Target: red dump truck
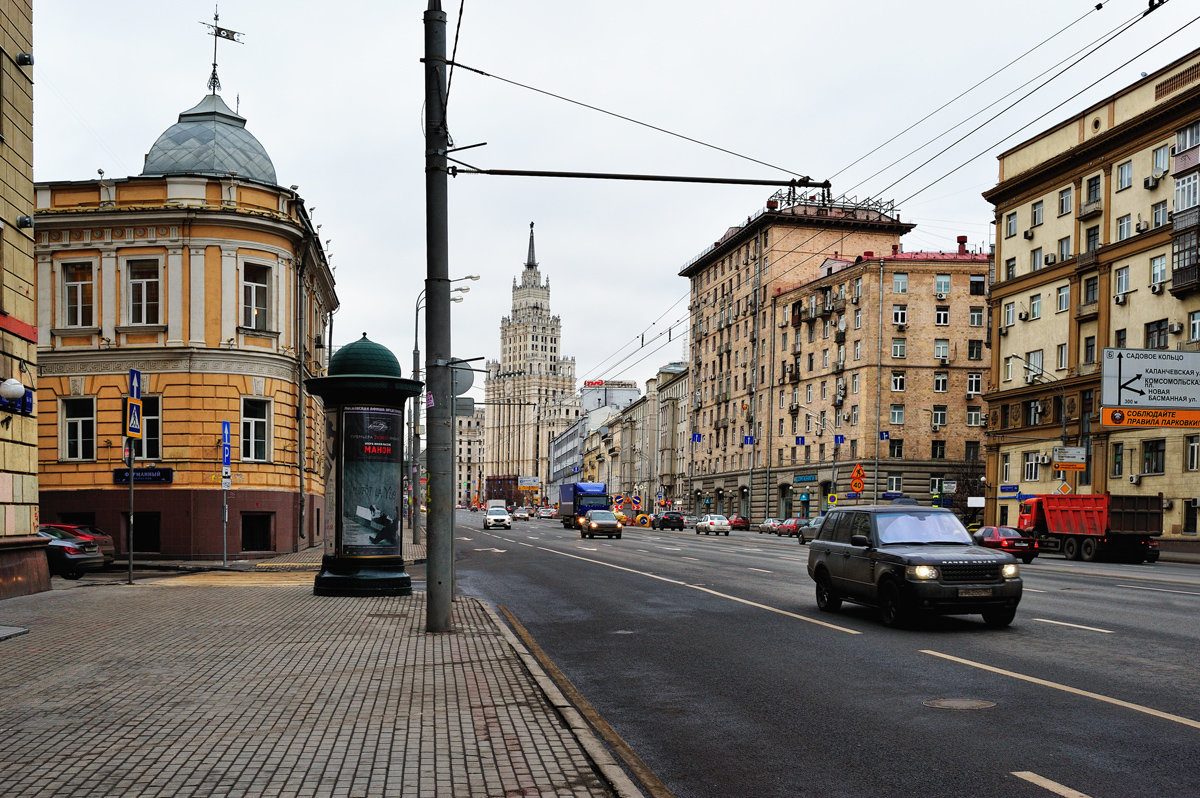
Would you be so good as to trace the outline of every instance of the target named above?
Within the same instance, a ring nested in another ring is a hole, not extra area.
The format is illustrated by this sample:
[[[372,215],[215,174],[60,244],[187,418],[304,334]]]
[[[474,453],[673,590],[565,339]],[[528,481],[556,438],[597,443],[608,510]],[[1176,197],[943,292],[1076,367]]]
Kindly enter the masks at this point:
[[[1020,503],[1017,527],[1023,532],[1038,539],[1042,551],[1060,551],[1068,559],[1090,561],[1107,558],[1131,562],[1156,562],[1159,556],[1157,537],[1163,533],[1163,504],[1161,494],[1137,496],[1131,495],[1092,494],[1060,495],[1051,494],[1028,497]]]

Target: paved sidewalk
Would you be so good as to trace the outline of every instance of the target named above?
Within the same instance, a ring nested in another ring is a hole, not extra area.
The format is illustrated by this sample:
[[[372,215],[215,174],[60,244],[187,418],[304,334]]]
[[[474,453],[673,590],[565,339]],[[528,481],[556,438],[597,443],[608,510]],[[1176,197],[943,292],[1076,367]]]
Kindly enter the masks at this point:
[[[0,791],[11,796],[410,796],[641,795],[507,627],[485,603],[463,596],[452,604],[453,633],[425,633],[425,596],[350,598],[312,596],[312,572],[207,572],[139,579],[136,584],[80,586],[0,601],[0,625],[29,631],[0,640]]]

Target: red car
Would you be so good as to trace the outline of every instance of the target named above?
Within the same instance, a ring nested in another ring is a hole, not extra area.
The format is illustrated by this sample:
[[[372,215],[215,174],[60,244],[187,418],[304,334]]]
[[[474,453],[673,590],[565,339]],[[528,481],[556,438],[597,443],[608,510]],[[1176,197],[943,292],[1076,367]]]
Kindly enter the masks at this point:
[[[750,522],[748,518],[735,513],[734,515],[729,516],[729,521],[731,529],[736,530],[749,530],[750,526]]]
[[[793,517],[785,519],[775,527],[775,534],[782,536],[790,536],[795,537],[801,535],[800,528],[807,525],[807,520]]]
[[[1034,538],[1025,536],[1016,528],[1004,526],[982,526],[973,535],[980,545],[1005,551],[1021,559],[1024,563],[1028,564],[1038,555],[1039,549],[1038,541]]]

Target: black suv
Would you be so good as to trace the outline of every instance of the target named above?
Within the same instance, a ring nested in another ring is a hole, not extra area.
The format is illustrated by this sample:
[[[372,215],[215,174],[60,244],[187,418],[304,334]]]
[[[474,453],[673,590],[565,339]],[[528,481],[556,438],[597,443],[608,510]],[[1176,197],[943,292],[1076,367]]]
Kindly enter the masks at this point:
[[[943,614],[981,614],[988,626],[1001,627],[1011,624],[1023,591],[1016,559],[1009,554],[977,546],[953,513],[943,508],[885,505],[830,510],[809,548],[808,573],[816,583],[816,601],[821,611],[837,611],[843,600],[878,607],[882,621],[888,626],[902,625],[919,611]]]
[[[674,511],[667,511],[659,515],[657,515],[652,518],[651,524],[652,528],[664,529],[668,528],[672,528],[680,530],[684,530],[684,519],[682,513]]]

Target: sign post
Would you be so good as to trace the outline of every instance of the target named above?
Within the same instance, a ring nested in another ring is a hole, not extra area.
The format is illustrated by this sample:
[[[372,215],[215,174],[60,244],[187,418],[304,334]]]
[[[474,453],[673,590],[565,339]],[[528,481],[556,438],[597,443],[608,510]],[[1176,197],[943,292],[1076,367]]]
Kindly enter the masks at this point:
[[[222,421],[222,445],[223,455],[222,478],[222,561],[223,567],[227,567],[227,528],[228,516],[227,493],[231,486],[231,464],[230,421]]]
[[[142,376],[139,370],[130,368],[125,423],[125,457],[129,475],[129,505],[127,529],[128,565],[127,583],[133,585],[134,517],[134,491],[135,475],[134,466],[136,454],[134,441],[142,438],[141,390],[142,384]]]

